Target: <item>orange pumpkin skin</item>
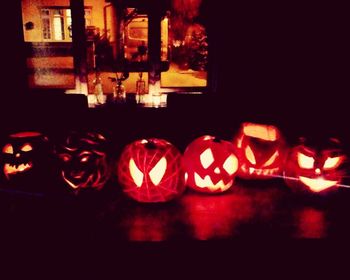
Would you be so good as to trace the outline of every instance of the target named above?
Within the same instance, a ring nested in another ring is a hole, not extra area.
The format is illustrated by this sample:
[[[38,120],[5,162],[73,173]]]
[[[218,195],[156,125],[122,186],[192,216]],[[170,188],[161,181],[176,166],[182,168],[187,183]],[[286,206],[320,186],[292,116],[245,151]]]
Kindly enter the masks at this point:
[[[237,176],[246,179],[270,179],[276,177],[280,177],[282,174],[283,168],[288,150],[285,140],[278,128],[274,126],[270,125],[250,123],[243,123],[239,131],[233,140],[235,150],[240,162],[240,167]]]
[[[184,176],[182,168],[181,154],[177,148],[170,143],[162,139],[153,138],[149,139],[138,140],[131,143],[124,148],[119,159],[117,167],[117,174],[119,183],[127,196],[139,202],[165,202],[173,199],[179,196],[185,190]]]
[[[187,146],[183,156],[183,164],[185,172],[186,184],[191,188],[199,192],[212,193],[220,193],[226,191],[232,186],[238,167],[238,160],[235,154],[234,147],[232,143],[228,141],[222,140],[212,136],[206,135],[196,139]]]
[[[333,138],[325,140],[317,145],[308,141],[304,138],[300,138],[300,143],[290,150],[283,173],[285,182],[294,192],[316,194],[324,194],[335,191],[342,182],[346,173],[345,170],[345,166],[347,158],[342,148],[339,140]]]

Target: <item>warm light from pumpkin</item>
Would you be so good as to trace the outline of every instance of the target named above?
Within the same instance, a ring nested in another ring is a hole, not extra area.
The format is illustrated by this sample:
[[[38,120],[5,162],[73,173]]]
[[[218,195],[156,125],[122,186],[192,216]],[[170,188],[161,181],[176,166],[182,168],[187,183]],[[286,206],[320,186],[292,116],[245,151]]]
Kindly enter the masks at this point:
[[[286,143],[277,127],[271,125],[250,123],[243,123],[239,131],[233,141],[236,153],[239,159],[240,165],[238,176],[249,179],[252,178],[257,179],[272,178],[281,174],[287,152]]]
[[[186,184],[193,189],[198,191],[211,193],[216,192],[223,192],[227,190],[232,186],[236,172],[238,168],[238,160],[234,153],[234,148],[232,143],[212,136],[207,135],[198,138],[189,144],[184,153],[183,161],[186,174]]]
[[[184,174],[182,169],[181,154],[172,144],[162,139],[151,138],[135,141],[125,147],[120,157],[117,170],[118,180],[126,195],[140,202],[164,202],[175,198],[181,194],[185,189],[184,178]]]

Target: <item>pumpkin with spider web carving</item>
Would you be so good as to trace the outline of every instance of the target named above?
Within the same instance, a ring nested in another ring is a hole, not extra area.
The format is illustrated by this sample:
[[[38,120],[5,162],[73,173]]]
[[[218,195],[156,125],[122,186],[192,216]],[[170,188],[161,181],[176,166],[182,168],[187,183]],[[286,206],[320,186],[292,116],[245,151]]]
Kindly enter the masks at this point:
[[[118,180],[125,194],[129,197],[140,202],[163,202],[171,200],[179,196],[185,189],[183,169],[182,169],[181,154],[177,148],[170,143],[162,139],[153,138],[149,139],[138,140],[131,143],[124,148],[119,159],[117,170]]]

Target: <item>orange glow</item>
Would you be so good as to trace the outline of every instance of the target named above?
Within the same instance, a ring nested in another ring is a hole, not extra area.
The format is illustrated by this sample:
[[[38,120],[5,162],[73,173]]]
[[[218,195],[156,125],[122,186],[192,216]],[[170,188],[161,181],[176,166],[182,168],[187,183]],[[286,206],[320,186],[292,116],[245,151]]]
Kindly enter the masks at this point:
[[[343,159],[343,158],[339,156],[337,157],[328,157],[325,162],[324,165],[324,169],[334,169],[336,168],[342,163]]]
[[[277,139],[277,129],[273,126],[267,125],[263,125],[250,123],[246,123],[245,125],[244,123],[243,131],[246,136],[248,136],[261,139],[267,141],[276,141]]]
[[[206,175],[203,180],[203,178],[195,172],[194,175],[195,182],[198,187],[201,188],[207,188],[213,191],[218,190],[224,191],[230,188],[233,183],[233,180],[226,184],[221,179],[218,183],[214,184],[211,179],[209,175]]]
[[[316,209],[310,208],[305,208],[300,211],[297,216],[297,220],[296,223],[298,227],[296,236],[300,238],[321,238],[325,237],[326,233],[326,228],[325,213],[322,211]]]
[[[210,148],[208,148],[202,153],[201,153],[200,157],[200,161],[203,167],[206,169],[214,162],[214,159],[213,154]]]
[[[237,171],[238,167],[238,160],[235,155],[230,155],[225,161],[223,165],[223,167],[229,175],[232,175]]]
[[[32,137],[41,136],[42,134],[38,132],[18,132],[20,133],[11,134],[10,137],[23,138],[28,137]]]
[[[253,201],[251,197],[242,193],[238,194],[231,193],[229,192],[224,195],[216,196],[205,196],[192,193],[182,197],[181,202],[185,211],[184,217],[192,229],[193,237],[200,240],[206,240],[220,238],[225,238],[233,236],[238,233],[237,228],[240,224],[252,218],[255,213],[254,209]]]
[[[247,146],[245,150],[246,157],[249,161],[251,164],[256,165],[256,162],[254,154],[251,148],[249,147],[251,146]]]
[[[21,173],[30,170],[32,167],[32,163],[21,164],[17,166],[6,163],[4,166],[3,171],[4,169],[4,173],[7,179],[9,179],[9,176],[12,175],[19,173]]]
[[[134,160],[130,158],[129,165],[130,174],[134,182],[137,186],[137,187],[141,187],[143,182],[143,174],[138,168],[136,165]]]
[[[14,150],[13,152],[13,148],[11,144],[6,144],[3,148],[2,152],[5,153],[9,154],[13,154]]]
[[[149,173],[150,178],[153,184],[156,186],[159,184],[163,177],[165,173],[167,166],[167,161],[165,157],[162,157],[159,161],[152,169]]]
[[[298,163],[301,168],[308,169],[312,169],[314,166],[314,161],[315,161],[313,157],[307,156],[299,152],[298,151],[297,157]]]
[[[338,182],[336,181],[326,180],[321,177],[314,179],[309,178],[301,176],[299,176],[300,181],[307,186],[313,191],[316,192],[320,192],[331,187],[335,186]]]
[[[22,146],[21,151],[27,152],[32,150],[32,146],[30,144],[26,143],[26,144]]]

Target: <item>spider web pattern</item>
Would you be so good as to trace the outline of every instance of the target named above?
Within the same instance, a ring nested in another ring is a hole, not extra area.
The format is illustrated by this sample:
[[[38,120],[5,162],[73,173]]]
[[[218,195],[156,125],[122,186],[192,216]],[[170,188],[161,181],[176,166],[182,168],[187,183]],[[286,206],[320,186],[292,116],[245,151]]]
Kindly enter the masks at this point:
[[[156,144],[156,149],[149,149],[145,147],[145,143],[141,143],[141,141],[137,141],[128,145],[123,151],[118,164],[118,179],[126,195],[140,202],[164,202],[173,199],[184,191],[185,187],[181,159],[181,153],[171,144],[165,140],[157,139],[149,139]],[[150,179],[149,174],[154,167],[163,157],[167,160],[167,166],[165,172],[159,184],[155,185]],[[133,159],[137,167],[143,174],[143,181],[140,187],[136,185],[130,173],[129,166],[130,159]]]

